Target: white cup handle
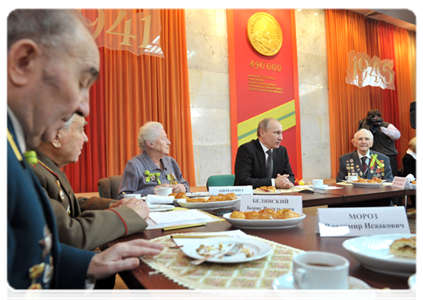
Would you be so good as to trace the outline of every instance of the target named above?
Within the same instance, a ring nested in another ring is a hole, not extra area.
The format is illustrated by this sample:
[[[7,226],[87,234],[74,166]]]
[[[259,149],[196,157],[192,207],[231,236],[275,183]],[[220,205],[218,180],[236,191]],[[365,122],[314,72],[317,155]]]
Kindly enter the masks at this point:
[[[300,289],[304,289],[306,288],[305,284],[305,280],[304,279],[306,274],[306,270],[301,268],[297,268],[294,272],[294,277],[295,281]]]

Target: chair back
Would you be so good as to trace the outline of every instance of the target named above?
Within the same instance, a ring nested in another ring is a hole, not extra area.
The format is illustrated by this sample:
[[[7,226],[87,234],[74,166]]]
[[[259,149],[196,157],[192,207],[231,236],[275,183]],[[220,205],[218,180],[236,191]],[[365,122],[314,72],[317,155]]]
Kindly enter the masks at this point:
[[[222,175],[213,175],[209,177],[206,184],[207,188],[207,190],[209,190],[209,186],[234,186],[235,176],[234,174],[224,174]]]
[[[120,184],[122,176],[123,175],[112,175],[112,176],[105,178],[100,179],[98,182],[99,192],[99,196],[103,198],[117,199],[119,191]]]

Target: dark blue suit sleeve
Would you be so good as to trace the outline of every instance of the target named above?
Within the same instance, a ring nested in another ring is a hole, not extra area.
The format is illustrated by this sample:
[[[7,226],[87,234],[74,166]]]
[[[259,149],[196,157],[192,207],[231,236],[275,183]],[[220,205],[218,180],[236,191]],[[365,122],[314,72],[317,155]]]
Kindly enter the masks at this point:
[[[389,157],[383,155],[384,159],[385,176],[383,176],[383,179],[387,180],[388,182],[392,182],[393,180],[393,176]]]
[[[346,179],[345,178],[347,175],[346,164],[344,160],[341,155],[341,157],[339,159],[339,168],[338,173],[336,177],[336,182],[341,182]]]
[[[81,289],[85,287],[85,282],[87,278],[87,272],[88,266],[92,258],[95,254],[94,252],[75,248],[61,243],[61,254],[60,261],[58,267],[58,281],[59,283],[58,288],[63,289]]]

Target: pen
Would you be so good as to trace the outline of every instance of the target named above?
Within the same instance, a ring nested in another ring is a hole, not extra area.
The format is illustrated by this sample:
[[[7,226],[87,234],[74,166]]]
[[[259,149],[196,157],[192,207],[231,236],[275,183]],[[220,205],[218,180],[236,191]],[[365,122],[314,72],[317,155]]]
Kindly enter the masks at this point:
[[[162,231],[166,231],[171,230],[187,228],[193,227],[204,226],[207,224],[205,223],[198,223],[196,224],[181,225],[179,226],[167,227],[163,228]]]
[[[177,235],[172,235],[171,238],[206,238],[223,237],[232,237],[229,235],[181,235],[175,234]]]

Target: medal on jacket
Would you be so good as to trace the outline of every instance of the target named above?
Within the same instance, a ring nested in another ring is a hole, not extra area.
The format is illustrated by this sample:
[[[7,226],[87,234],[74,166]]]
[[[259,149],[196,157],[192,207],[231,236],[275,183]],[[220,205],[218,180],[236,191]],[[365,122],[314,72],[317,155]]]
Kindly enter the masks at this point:
[[[59,179],[59,176],[55,173],[52,170],[39,160],[38,161],[39,165],[41,165],[43,167],[53,175],[56,177],[56,184],[59,189],[59,199],[63,202],[65,199],[65,194],[61,186],[61,183]]]
[[[43,235],[44,235],[43,239],[38,242],[38,243],[42,248],[43,249],[42,252],[41,260],[45,260],[43,259],[50,253],[52,246],[52,235],[47,225],[44,226]]]
[[[177,185],[178,183],[178,182],[175,175],[173,174],[175,173],[171,173],[166,175],[167,179],[170,183],[172,185]]]
[[[59,197],[61,201],[64,201],[65,199],[65,195],[61,187],[60,181],[57,178],[56,183],[59,189]]]
[[[53,277],[53,269],[54,271],[53,262],[53,258],[54,257],[50,256],[50,263],[48,264],[46,264],[44,273],[43,280],[44,284],[48,284],[51,280]]]
[[[29,287],[28,289],[42,289],[42,288],[41,284],[37,283],[36,282],[37,279],[43,274],[45,266],[45,265],[44,261],[43,263],[37,265],[33,265],[29,270],[29,278],[31,279],[32,283]]]

